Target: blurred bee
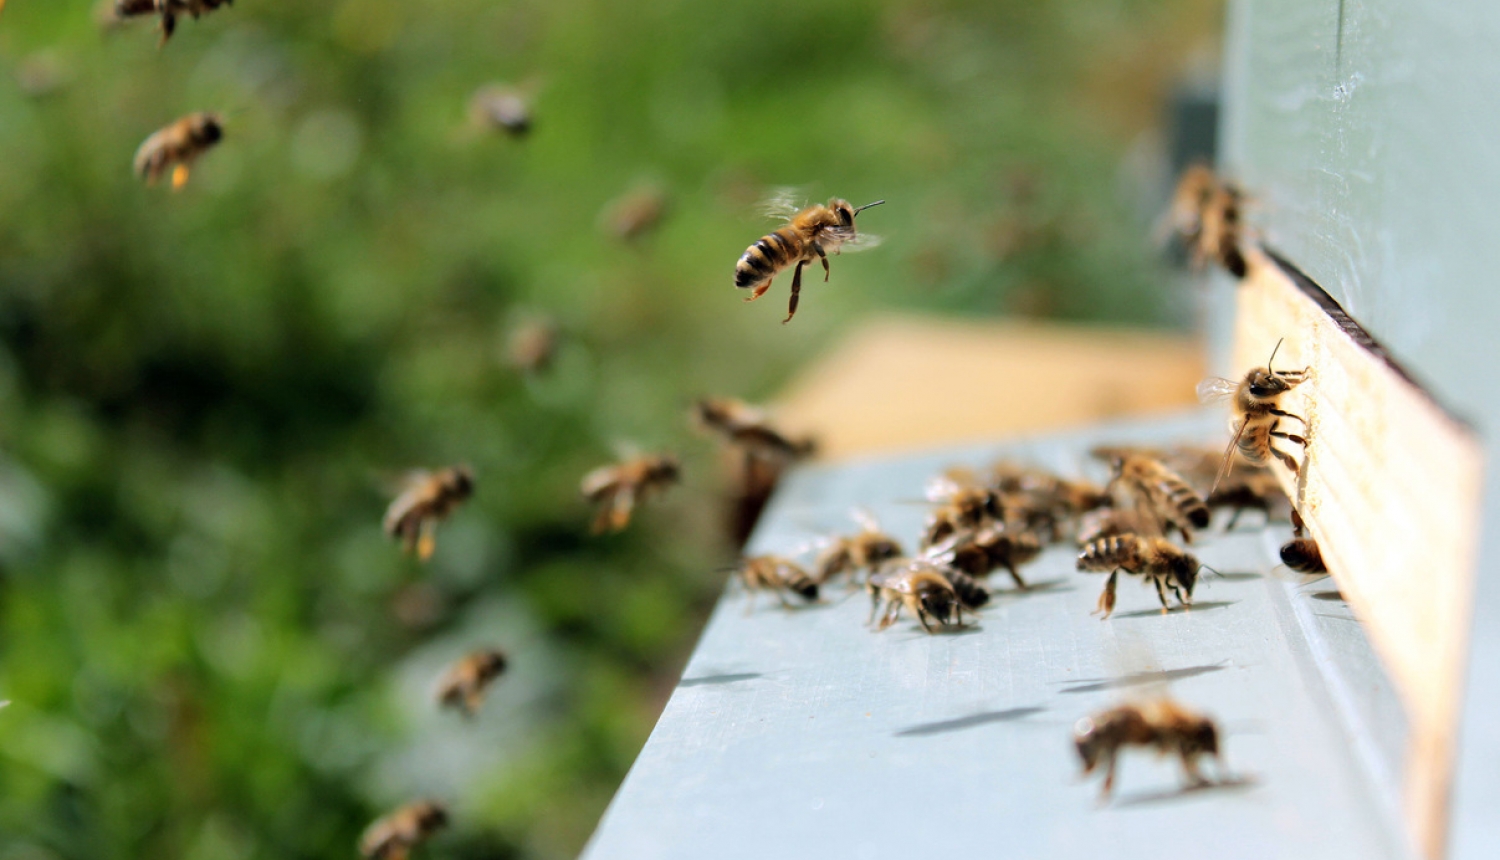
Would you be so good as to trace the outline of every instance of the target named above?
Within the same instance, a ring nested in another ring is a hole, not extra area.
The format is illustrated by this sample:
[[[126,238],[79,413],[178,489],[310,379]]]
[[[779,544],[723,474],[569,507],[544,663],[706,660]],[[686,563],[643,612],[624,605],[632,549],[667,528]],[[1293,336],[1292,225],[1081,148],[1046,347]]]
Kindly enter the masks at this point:
[[[1229,530],[1234,529],[1242,513],[1247,510],[1259,510],[1268,522],[1276,515],[1277,510],[1289,504],[1287,499],[1274,475],[1265,467],[1251,467],[1242,469],[1224,480],[1204,501],[1211,511],[1229,507],[1233,512],[1224,529]]]
[[[1150,534],[1157,526],[1155,520],[1136,509],[1120,509],[1109,507],[1089,512],[1081,519],[1076,535],[1076,541],[1080,547],[1103,538],[1126,534]]]
[[[227,5],[232,5],[233,0],[117,0],[115,7],[116,17],[123,19],[153,14],[160,16],[161,45],[165,45],[175,31],[178,15],[190,14],[196,21],[201,15]]]
[[[661,223],[668,211],[669,203],[667,196],[660,188],[653,186],[642,186],[610,202],[601,213],[600,220],[601,227],[610,235],[624,242],[634,242],[651,232]]]
[[[873,569],[877,565],[886,561],[904,556],[905,552],[898,540],[882,531],[878,523],[867,512],[855,511],[854,517],[860,527],[860,531],[851,536],[834,538],[831,544],[819,553],[813,565],[815,579],[819,582],[826,582],[841,574]]]
[[[639,456],[598,468],[586,474],[581,482],[580,489],[585,498],[599,507],[592,528],[594,533],[622,531],[629,524],[636,502],[651,492],[663,491],[680,480],[680,467],[677,459],[669,454]]]
[[[412,848],[424,841],[450,822],[444,806],[436,801],[422,800],[401,807],[371,824],[361,837],[359,845],[360,854],[368,860],[406,860]]]
[[[475,651],[465,656],[447,670],[439,680],[436,697],[441,706],[458,708],[466,717],[473,717],[481,706],[487,688],[504,673],[507,667],[507,656],[498,649],[488,648]]]
[[[1123,454],[1115,457],[1111,464],[1114,474],[1109,486],[1113,489],[1123,490],[1125,495],[1134,500],[1137,510],[1152,518],[1157,527],[1151,531],[1165,533],[1175,526],[1181,533],[1185,542],[1191,543],[1192,535],[1191,528],[1206,528],[1211,520],[1211,514],[1203,499],[1177,474],[1159,460],[1139,454]]]
[[[828,253],[839,254],[843,248],[873,247],[875,239],[857,234],[853,221],[859,212],[886,202],[882,200],[854,209],[846,200],[833,198],[825,205],[814,205],[795,212],[788,196],[782,194],[767,204],[768,214],[790,216],[787,224],[760,239],[746,250],[735,266],[735,287],[755,290],[745,301],[753,301],[764,294],[777,274],[789,266],[795,265],[787,316],[782,323],[789,322],[795,314],[799,302],[802,268],[818,259],[825,270],[825,283],[829,275]]]
[[[1169,699],[1162,698],[1153,701],[1117,706],[1081,719],[1074,726],[1074,743],[1087,777],[1102,765],[1105,773],[1101,797],[1107,799],[1112,791],[1118,754],[1127,746],[1150,747],[1160,755],[1176,755],[1180,761],[1185,776],[1195,787],[1211,783],[1198,769],[1198,759],[1204,755],[1213,756],[1222,774],[1217,725],[1211,718],[1191,711]]]
[[[1251,369],[1240,382],[1219,378],[1208,378],[1198,385],[1199,398],[1205,402],[1232,396],[1235,416],[1235,431],[1227,448],[1210,494],[1214,491],[1233,468],[1236,456],[1255,466],[1267,466],[1274,455],[1294,474],[1299,473],[1299,465],[1291,455],[1275,446],[1274,439],[1285,439],[1305,448],[1308,441],[1302,436],[1279,431],[1280,419],[1289,418],[1306,425],[1305,419],[1280,408],[1281,399],[1290,390],[1305,381],[1309,369],[1276,372],[1272,368],[1272,363],[1282,341],[1278,341],[1266,366]]]
[[[1005,520],[1005,514],[999,494],[964,469],[950,469],[928,483],[926,491],[927,499],[938,506],[929,515],[920,544],[924,549],[937,545],[959,530],[976,528],[989,522]]]
[[[1294,539],[1280,547],[1280,558],[1287,567],[1300,573],[1309,574],[1318,574],[1327,573],[1327,569],[1316,541],[1305,534],[1304,524],[1298,512],[1293,509],[1292,516],[1294,531]]]
[[[811,438],[792,439],[771,426],[769,418],[764,412],[738,400],[727,398],[704,398],[695,404],[695,414],[700,424],[724,438],[727,442],[744,451],[747,455],[768,461],[785,462],[809,456],[816,448],[815,442]]]
[[[1124,534],[1099,539],[1083,547],[1077,559],[1077,569],[1081,571],[1110,573],[1096,610],[1107,620],[1114,608],[1117,577],[1121,569],[1130,574],[1142,575],[1154,584],[1164,612],[1170,609],[1166,592],[1171,591],[1181,606],[1190,605],[1192,593],[1201,565],[1199,561],[1164,538]]]
[[[423,561],[429,560],[435,549],[435,530],[438,522],[448,516],[474,493],[474,476],[467,467],[457,466],[433,472],[417,471],[406,481],[406,487],[388,507],[383,518],[383,528],[387,535],[401,540],[404,552],[414,552]]]
[[[925,553],[926,557],[975,577],[985,577],[997,568],[1005,568],[1018,587],[1024,590],[1028,587],[1016,568],[1040,556],[1042,549],[1041,540],[1031,531],[1014,530],[996,523],[956,531],[940,544],[929,548]]]
[[[521,373],[530,376],[545,373],[553,364],[560,340],[558,327],[550,318],[538,317],[519,322],[510,330],[506,344],[506,355],[507,363]]]
[[[962,626],[962,600],[940,565],[898,558],[884,564],[867,579],[867,588],[872,598],[872,609],[868,623],[873,623],[883,603],[884,609],[877,629],[884,630],[897,621],[903,606],[917,617],[925,631],[935,633],[929,618],[944,626],[953,625]]]
[[[1207,165],[1195,164],[1185,169],[1174,192],[1170,205],[1156,231],[1159,241],[1174,236],[1190,253],[1194,267],[1200,270],[1207,261],[1214,260],[1220,263],[1238,279],[1246,275],[1246,262],[1240,249],[1241,233],[1240,217],[1243,203],[1243,194],[1234,184],[1220,179]]]
[[[932,564],[923,560],[916,560],[910,564],[918,568],[930,565],[944,576],[953,588],[961,606],[975,611],[987,604],[992,596],[989,589],[966,572],[945,564]]]
[[[532,128],[532,116],[528,98],[518,89],[502,84],[492,84],[478,88],[470,99],[469,110],[471,121],[479,127],[503,132],[517,138],[526,136]]]
[[[172,188],[179,189],[187,182],[192,163],[219,142],[223,136],[222,121],[216,113],[196,112],[185,116],[150,135],[139,147],[134,157],[134,171],[153,186],[168,168],[172,167]]]
[[[783,606],[790,606],[786,593],[791,592],[797,594],[807,601],[817,601],[819,594],[819,585],[803,567],[788,559],[773,555],[762,555],[743,559],[737,570],[745,589],[751,594],[751,599],[746,608],[747,613],[753,605],[755,594],[761,591],[769,591],[777,595]]]

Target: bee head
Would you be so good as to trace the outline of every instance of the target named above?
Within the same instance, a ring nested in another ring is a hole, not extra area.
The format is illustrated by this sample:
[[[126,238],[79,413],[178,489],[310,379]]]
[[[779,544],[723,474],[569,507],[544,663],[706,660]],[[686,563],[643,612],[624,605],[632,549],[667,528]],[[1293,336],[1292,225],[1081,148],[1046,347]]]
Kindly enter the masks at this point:
[[[1084,774],[1090,774],[1097,765],[1100,757],[1101,747],[1100,735],[1092,719],[1086,716],[1075,723],[1074,732],[1075,747],[1084,766]]]
[[[819,588],[816,582],[808,580],[804,580],[790,584],[789,587],[806,600],[813,601],[817,600],[819,595]]]
[[[1283,376],[1273,372],[1268,368],[1255,368],[1247,377],[1248,390],[1253,397],[1263,399],[1274,397],[1288,390],[1292,387]]]
[[[901,547],[889,538],[880,538],[870,542],[866,549],[869,564],[874,564],[900,557],[904,554]]]
[[[932,616],[943,624],[949,624],[954,612],[956,601],[954,593],[945,589],[935,588],[929,588],[922,593],[921,601],[923,608]]]
[[[460,466],[452,469],[449,473],[447,480],[448,487],[454,494],[463,497],[468,497],[473,493],[475,484],[472,471],[468,467]]]
[[[434,801],[426,801],[421,803],[416,812],[416,822],[420,831],[424,833],[430,833],[448,824],[448,813],[443,805]]]
[[[210,113],[203,113],[195,116],[192,128],[192,135],[200,144],[209,145],[219,142],[223,136],[222,121],[218,115]]]
[[[680,478],[680,464],[674,456],[668,455],[659,456],[651,470],[659,480],[677,482]]]
[[[1217,728],[1210,720],[1204,719],[1184,733],[1181,743],[1182,751],[1187,754],[1206,754],[1215,756],[1219,755]]]
[[[1173,580],[1191,597],[1198,575],[1201,564],[1193,555],[1183,553],[1174,557],[1170,563],[1170,574]]]

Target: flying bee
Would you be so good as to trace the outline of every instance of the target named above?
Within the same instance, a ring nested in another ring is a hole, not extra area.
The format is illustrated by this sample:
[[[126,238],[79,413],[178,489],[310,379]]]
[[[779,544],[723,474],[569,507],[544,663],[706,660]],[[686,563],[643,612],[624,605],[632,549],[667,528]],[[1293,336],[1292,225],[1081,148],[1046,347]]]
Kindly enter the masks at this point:
[[[585,498],[599,507],[592,528],[594,533],[622,531],[629,524],[636,502],[650,493],[663,491],[680,480],[680,467],[677,459],[669,454],[639,456],[598,468],[586,474],[581,482],[580,489]]]
[[[762,460],[783,463],[809,456],[815,450],[816,444],[811,438],[793,439],[773,427],[767,414],[741,401],[728,398],[705,398],[697,402],[694,412],[700,424],[724,438],[728,443],[742,450],[748,455]]]
[[[984,577],[999,567],[1005,568],[1018,588],[1024,589],[1028,587],[1018,572],[1018,567],[1035,559],[1042,553],[1042,541],[1031,531],[1015,530],[997,523],[991,523],[975,528],[967,528],[955,532],[940,544],[929,548],[924,555],[974,577]]]
[[[854,219],[859,212],[886,202],[881,200],[854,209],[845,199],[833,198],[825,205],[813,205],[791,214],[786,225],[761,238],[747,249],[736,264],[735,283],[736,288],[753,288],[753,292],[745,301],[755,301],[768,290],[775,276],[789,266],[795,265],[787,316],[782,323],[790,322],[799,304],[802,268],[818,259],[825,270],[825,283],[829,276],[828,253],[838,254],[843,249],[874,247],[874,238],[856,233]],[[768,215],[788,215],[793,208],[789,197],[781,196],[767,204]]]
[[[545,317],[537,317],[520,321],[512,327],[507,337],[505,348],[506,363],[526,376],[536,376],[545,373],[552,365],[558,350],[560,338],[558,327],[552,319]]]
[[[753,606],[754,595],[760,591],[769,591],[775,594],[784,606],[791,606],[786,596],[787,592],[796,593],[808,602],[817,601],[819,594],[819,585],[802,566],[791,560],[776,555],[762,555],[743,559],[737,570],[745,589],[752,594],[751,603],[747,604],[746,612]]]
[[[1120,571],[1143,576],[1154,584],[1164,612],[1169,610],[1167,591],[1172,591],[1181,607],[1190,605],[1192,593],[1201,564],[1196,558],[1163,538],[1124,534],[1099,539],[1083,547],[1077,559],[1077,569],[1081,571],[1110,573],[1096,610],[1102,614],[1102,620],[1107,619],[1113,611],[1117,578]]]
[[[499,649],[487,648],[470,653],[449,668],[439,680],[436,697],[441,706],[458,708],[466,717],[473,717],[481,706],[487,688],[504,673],[507,667],[507,656]]]
[[[870,570],[880,563],[904,556],[905,552],[897,539],[883,532],[875,519],[863,511],[856,511],[854,516],[861,529],[852,536],[834,538],[833,542],[819,553],[813,564],[814,578],[819,582],[826,582],[842,573]]]
[[[437,523],[448,516],[474,493],[474,476],[467,467],[459,466],[432,472],[421,471],[413,473],[408,479],[405,488],[389,505],[383,517],[383,528],[387,535],[401,540],[404,551],[410,553],[414,551],[420,560],[427,561],[435,550],[435,531]]]
[[[606,205],[600,216],[600,226],[610,235],[624,242],[633,242],[644,237],[655,229],[668,213],[669,199],[663,190],[653,185],[645,185],[630,191]]]
[[[1294,509],[1292,513],[1294,536],[1292,540],[1282,546],[1279,553],[1282,561],[1288,568],[1303,574],[1317,574],[1328,573],[1316,540],[1306,535],[1304,523],[1299,513]]]
[[[192,16],[195,20],[203,14],[213,11],[223,6],[232,5],[233,0],[116,0],[115,13],[118,18],[125,19],[152,14],[160,15],[161,45],[165,45],[175,31],[178,16],[186,14]]]
[[[503,132],[517,138],[526,136],[532,128],[532,116],[528,98],[521,90],[502,84],[492,84],[478,88],[470,99],[469,110],[471,121],[480,127]]]
[[[1159,755],[1174,755],[1179,759],[1185,776],[1193,786],[1212,784],[1198,769],[1198,759],[1205,754],[1214,757],[1221,774],[1223,765],[1219,749],[1219,730],[1211,718],[1194,712],[1169,699],[1162,698],[1153,701],[1116,706],[1081,719],[1074,726],[1075,747],[1082,762],[1086,777],[1103,765],[1104,779],[1101,797],[1106,800],[1112,792],[1118,755],[1126,746],[1153,748]]]
[[[429,838],[437,831],[449,823],[448,813],[442,804],[431,800],[422,800],[407,804],[372,823],[362,836],[359,845],[360,853],[368,860],[406,860],[412,848]]]
[[[1136,502],[1136,508],[1154,519],[1159,531],[1165,533],[1175,526],[1181,533],[1185,542],[1191,543],[1192,535],[1191,528],[1206,528],[1211,520],[1211,514],[1203,500],[1179,475],[1157,459],[1138,454],[1125,454],[1115,458],[1111,464],[1114,474],[1110,484],[1111,488],[1121,490]]]
[[[222,121],[216,113],[197,112],[182,117],[149,136],[136,151],[133,163],[135,172],[153,186],[168,168],[172,167],[172,188],[179,189],[187,182],[192,164],[207,151],[220,142],[223,136]]]
[[[929,634],[935,632],[928,619],[933,619],[943,626],[953,625],[962,626],[962,601],[950,579],[944,573],[942,565],[906,559],[896,559],[884,564],[868,578],[866,586],[872,597],[872,610],[868,623],[872,623],[883,602],[885,608],[877,629],[884,630],[897,621],[903,606],[912,612]]]
[[[1201,269],[1208,260],[1217,261],[1237,278],[1243,278],[1248,270],[1240,248],[1242,231],[1241,220],[1244,194],[1234,183],[1221,179],[1207,165],[1195,164],[1185,169],[1174,192],[1171,202],[1156,230],[1159,241],[1174,236],[1189,252],[1195,269]]]
[[[1280,419],[1293,419],[1306,426],[1306,419],[1280,408],[1283,396],[1306,380],[1309,369],[1274,371],[1272,365],[1275,355],[1283,341],[1279,340],[1265,367],[1252,368],[1239,383],[1221,378],[1209,378],[1198,384],[1198,396],[1205,402],[1232,396],[1236,430],[1227,448],[1210,494],[1214,491],[1233,468],[1236,456],[1255,466],[1267,466],[1274,455],[1294,474],[1299,473],[1299,464],[1291,455],[1275,446],[1275,439],[1284,439],[1306,448],[1307,442],[1305,437],[1280,431]]]
[[[925,549],[940,543],[959,530],[976,528],[988,522],[1004,520],[1005,513],[999,494],[964,469],[950,469],[928,483],[926,497],[937,505],[928,518],[920,545]]]

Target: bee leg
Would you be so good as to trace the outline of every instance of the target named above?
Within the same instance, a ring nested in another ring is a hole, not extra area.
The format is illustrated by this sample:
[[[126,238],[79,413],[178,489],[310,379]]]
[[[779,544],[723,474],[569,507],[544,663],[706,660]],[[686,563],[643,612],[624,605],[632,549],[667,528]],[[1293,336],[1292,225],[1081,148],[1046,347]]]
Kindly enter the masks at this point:
[[[771,277],[753,290],[752,294],[744,299],[745,302],[749,302],[754,301],[762,296],[770,287],[775,277]]]
[[[1294,419],[1306,426],[1307,422],[1302,416],[1282,410],[1273,407],[1269,410],[1271,414]]]
[[[1112,751],[1108,756],[1106,771],[1101,796],[1101,800],[1108,800],[1112,792],[1116,768],[1116,758]]]
[[[1233,531],[1238,520],[1245,509],[1242,505],[1241,507],[1236,507],[1229,521],[1226,525],[1225,531]]]
[[[1015,582],[1018,588],[1025,590],[1029,587],[1019,574],[1013,563],[1006,563],[1006,569]]]
[[[1269,450],[1294,474],[1299,474],[1300,467],[1296,460],[1288,453],[1272,446]],[[1274,433],[1271,435],[1283,435]]]
[[[825,283],[829,280],[830,270],[827,255],[819,245],[814,244],[813,247],[820,259],[825,272]]]
[[[802,270],[805,263],[799,262],[795,269],[792,283],[787,316],[783,321],[783,325],[794,317],[799,302],[801,285],[800,280]]]
[[[1168,612],[1170,607],[1166,591],[1166,587],[1162,578],[1158,577],[1153,577],[1153,581],[1155,585],[1158,595],[1164,613]]]
[[[873,624],[880,604],[880,600],[878,592],[873,587],[870,591],[872,601],[870,614],[866,622],[866,626]]]
[[[1101,620],[1106,620],[1112,612],[1115,602],[1115,591],[1119,569],[1117,567],[1110,575],[1102,592],[1095,613],[1103,613]]]

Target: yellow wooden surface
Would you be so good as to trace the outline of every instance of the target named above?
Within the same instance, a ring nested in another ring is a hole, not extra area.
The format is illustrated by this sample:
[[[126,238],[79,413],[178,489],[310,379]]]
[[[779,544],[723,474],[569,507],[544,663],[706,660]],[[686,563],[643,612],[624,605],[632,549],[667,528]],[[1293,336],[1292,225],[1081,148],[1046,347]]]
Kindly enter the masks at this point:
[[[1302,513],[1339,588],[1364,625],[1402,695],[1411,730],[1403,783],[1403,800],[1409,825],[1427,856],[1441,856],[1470,616],[1483,463],[1480,442],[1410,381],[1338,328],[1330,316],[1264,255],[1250,253],[1251,273],[1237,293],[1235,357],[1238,370],[1264,365],[1279,339],[1286,338],[1275,358],[1276,368],[1311,368],[1311,378],[1288,395],[1287,410],[1306,417],[1309,426],[1306,464],[1297,477],[1277,464],[1276,469]],[[1281,443],[1298,457],[1296,446]]]
[[[1182,335],[1123,329],[996,321],[976,322],[937,318],[882,316],[858,328],[793,382],[778,400],[777,422],[790,430],[810,432],[819,438],[819,457],[837,459],[863,454],[995,439],[1090,424],[1106,419],[1154,414],[1194,405],[1194,388],[1205,372],[1200,342]]]

